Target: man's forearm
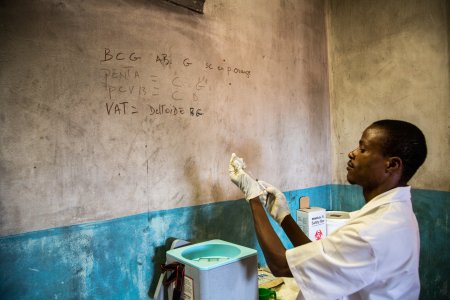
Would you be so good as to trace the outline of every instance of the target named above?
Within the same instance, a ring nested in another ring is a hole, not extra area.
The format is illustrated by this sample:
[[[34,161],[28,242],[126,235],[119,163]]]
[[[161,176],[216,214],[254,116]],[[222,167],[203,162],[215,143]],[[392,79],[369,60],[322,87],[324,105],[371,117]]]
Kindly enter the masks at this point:
[[[287,215],[283,220],[281,223],[281,226],[286,234],[293,245],[295,247],[303,245],[311,242],[311,241],[300,228],[296,222],[294,220],[291,215]]]
[[[259,197],[250,200],[250,206],[252,211],[255,229],[258,240],[263,252],[269,268],[275,276],[292,277],[285,254],[286,250],[284,246],[270,223],[263,206],[260,202]]]

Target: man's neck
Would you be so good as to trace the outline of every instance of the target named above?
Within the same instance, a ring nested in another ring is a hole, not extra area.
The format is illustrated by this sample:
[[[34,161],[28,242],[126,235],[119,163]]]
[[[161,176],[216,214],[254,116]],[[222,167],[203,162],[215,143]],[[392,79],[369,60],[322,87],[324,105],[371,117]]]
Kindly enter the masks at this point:
[[[366,204],[367,203],[377,196],[390,190],[398,187],[407,186],[405,185],[400,184],[396,184],[394,185],[389,185],[379,186],[373,189],[371,189],[363,188],[363,193]]]

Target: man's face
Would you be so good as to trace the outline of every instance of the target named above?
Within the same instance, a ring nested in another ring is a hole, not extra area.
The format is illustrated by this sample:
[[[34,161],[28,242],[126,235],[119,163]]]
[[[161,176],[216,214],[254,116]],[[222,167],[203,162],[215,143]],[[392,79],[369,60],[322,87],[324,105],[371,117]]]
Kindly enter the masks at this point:
[[[349,153],[348,156],[350,159],[347,165],[347,179],[349,183],[359,185],[365,188],[373,189],[379,186],[387,176],[388,158],[382,154],[381,142],[382,142],[385,135],[384,130],[377,128],[372,128],[368,127],[363,133],[360,141],[359,142],[359,147]]]

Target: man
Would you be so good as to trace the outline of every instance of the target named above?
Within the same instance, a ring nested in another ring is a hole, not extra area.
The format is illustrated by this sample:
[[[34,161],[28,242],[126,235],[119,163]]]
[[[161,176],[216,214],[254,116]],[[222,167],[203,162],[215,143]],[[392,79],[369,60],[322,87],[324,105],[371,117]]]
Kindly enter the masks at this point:
[[[245,172],[243,160],[233,154],[230,161],[229,172],[230,178],[244,193],[250,204],[256,233],[268,265],[274,275],[282,277],[294,277],[300,289],[296,299],[418,299],[420,290],[418,270],[420,244],[418,226],[412,209],[410,189],[408,182],[425,160],[427,153],[425,137],[417,127],[407,122],[394,120],[381,120],[370,125],[363,133],[358,147],[348,154],[347,180],[352,184],[361,185],[366,204],[358,211],[351,213],[351,218],[346,224],[322,240],[311,242],[298,226],[290,214],[286,199],[281,191],[266,183],[256,181]],[[270,224],[264,209],[279,223],[295,248],[286,250]]]

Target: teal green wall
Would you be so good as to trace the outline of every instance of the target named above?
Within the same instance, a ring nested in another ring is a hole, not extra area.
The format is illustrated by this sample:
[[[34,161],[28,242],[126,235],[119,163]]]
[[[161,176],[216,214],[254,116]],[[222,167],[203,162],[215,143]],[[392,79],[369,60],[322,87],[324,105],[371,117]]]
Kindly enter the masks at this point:
[[[148,299],[153,293],[160,274],[159,265],[165,261],[165,253],[174,237],[195,242],[217,238],[257,249],[261,266],[266,263],[257,244],[249,208],[245,200],[236,200],[170,210],[151,212],[113,220],[51,229],[0,238],[0,294],[2,299]],[[450,235],[449,228],[450,193],[425,190],[413,190],[413,204],[419,222],[421,234],[421,260],[420,269],[422,284],[421,299],[448,299],[448,276],[450,269],[449,243]],[[363,203],[360,191],[357,187],[342,185],[328,185],[312,188],[285,192],[293,215],[298,206],[299,196],[310,196],[312,206],[320,206],[330,210],[349,210],[358,209]],[[291,246],[277,224],[273,224],[277,232],[281,233],[283,242],[287,247]]]
[[[249,213],[248,207],[244,201],[229,201],[215,204],[153,212],[104,222],[98,222],[29,233],[0,239],[0,268],[2,272],[0,279],[0,294],[3,299],[145,299],[149,290],[155,287],[159,265],[164,262],[166,245],[172,237],[190,240],[205,240],[215,238],[220,238],[251,247],[255,243],[253,227],[247,220]]]
[[[153,295],[160,274],[159,267],[165,260],[165,253],[174,237],[195,242],[218,238],[248,247],[258,248],[248,204],[243,200],[236,200],[148,213],[112,220],[51,229],[0,238],[0,299],[149,299],[148,294]],[[299,197],[305,195],[315,199],[321,206],[329,206],[329,187],[325,186],[285,193],[294,207]],[[261,255],[260,264],[266,264]]]

